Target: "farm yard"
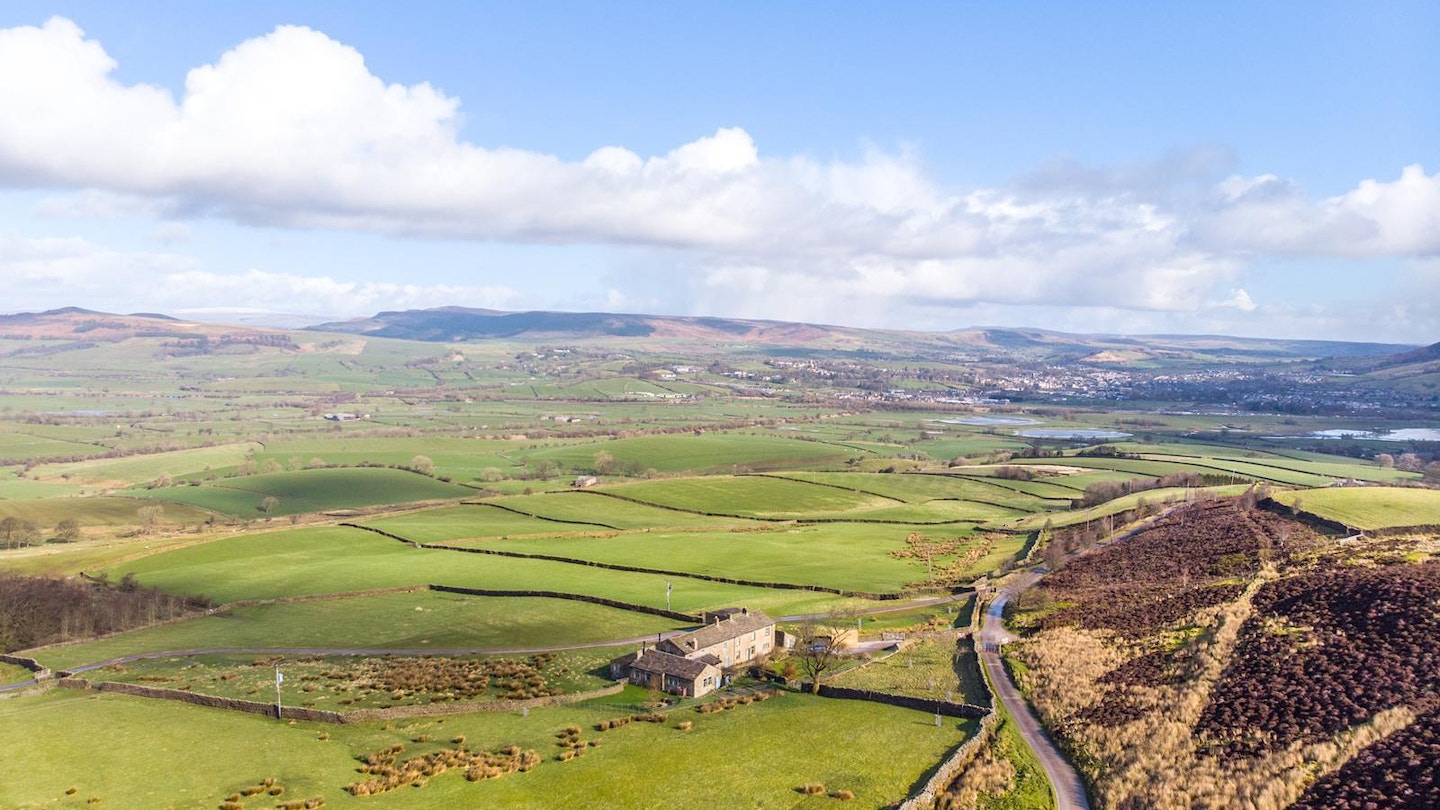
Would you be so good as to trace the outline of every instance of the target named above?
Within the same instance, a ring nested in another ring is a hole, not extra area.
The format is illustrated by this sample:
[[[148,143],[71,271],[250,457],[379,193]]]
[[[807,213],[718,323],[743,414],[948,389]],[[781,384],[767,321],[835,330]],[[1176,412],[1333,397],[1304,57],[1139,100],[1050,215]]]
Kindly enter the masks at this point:
[[[9,383],[0,396],[0,618],[25,614],[35,632],[8,652],[75,679],[0,691],[0,747],[23,780],[0,780],[0,807],[209,807],[532,807],[891,807],[919,793],[967,740],[978,753],[937,807],[984,786],[980,807],[1051,807],[1039,765],[1007,719],[981,722],[990,700],[968,633],[978,605],[1016,570],[1058,564],[1019,607],[1012,624],[1029,635],[1012,659],[1042,711],[1056,728],[1133,728],[1180,671],[1169,657],[1241,604],[1249,621],[1228,643],[1247,658],[1208,683],[1226,702],[1192,718],[1223,768],[1277,768],[1293,746],[1330,743],[1362,714],[1398,732],[1316,783],[1296,807],[1362,791],[1428,749],[1434,724],[1420,643],[1428,624],[1382,639],[1342,604],[1381,591],[1400,617],[1430,599],[1440,508],[1419,471],[1258,437],[1295,425],[1257,415],[1253,431],[1222,437],[1233,417],[1128,414],[1050,406],[882,405],[826,383],[805,391],[774,379],[768,355],[689,360],[687,343],[660,357],[626,337],[603,349],[527,342],[450,345],[296,332],[292,344],[258,342],[229,354],[183,350],[147,335],[40,357],[0,354]],[[732,607],[768,616],[798,647],[724,669],[725,683],[697,699],[616,680],[612,663],[724,618]],[[1277,695],[1295,687],[1281,662],[1343,637],[1349,653],[1392,672],[1373,684],[1403,697],[1414,720],[1332,667],[1314,669],[1354,693],[1353,705],[1299,703],[1314,723],[1246,694],[1246,683]],[[966,716],[803,692],[798,673],[821,625],[856,642],[820,680],[890,700],[966,704]],[[1053,660],[1084,660],[1086,706],[1057,705]],[[1383,535],[1333,549],[1324,520]],[[1111,441],[1023,436],[1027,429],[1129,433]],[[29,681],[31,669],[5,663],[0,685]],[[284,710],[316,714],[273,717],[278,670]],[[1077,736],[1087,757],[1113,738]],[[894,391],[925,392],[925,380],[905,377]],[[50,599],[19,605],[21,591]]]

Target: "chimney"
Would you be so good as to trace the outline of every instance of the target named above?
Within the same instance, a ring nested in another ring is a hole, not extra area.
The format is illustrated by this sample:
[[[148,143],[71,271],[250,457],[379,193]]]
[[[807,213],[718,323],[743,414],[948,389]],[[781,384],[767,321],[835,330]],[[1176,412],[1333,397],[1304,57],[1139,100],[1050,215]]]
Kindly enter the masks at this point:
[[[637,651],[636,658],[637,662],[642,656],[645,649],[643,643]]]

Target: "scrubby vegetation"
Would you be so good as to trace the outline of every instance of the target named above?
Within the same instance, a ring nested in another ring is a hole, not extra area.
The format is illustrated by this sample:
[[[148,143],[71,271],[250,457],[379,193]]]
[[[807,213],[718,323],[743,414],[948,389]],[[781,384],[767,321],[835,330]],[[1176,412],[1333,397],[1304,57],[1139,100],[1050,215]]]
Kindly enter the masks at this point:
[[[127,630],[197,613],[210,604],[202,597],[180,597],[140,585],[131,577],[113,583],[105,578],[85,580],[22,576],[0,571],[0,652],[8,652],[71,639]]]

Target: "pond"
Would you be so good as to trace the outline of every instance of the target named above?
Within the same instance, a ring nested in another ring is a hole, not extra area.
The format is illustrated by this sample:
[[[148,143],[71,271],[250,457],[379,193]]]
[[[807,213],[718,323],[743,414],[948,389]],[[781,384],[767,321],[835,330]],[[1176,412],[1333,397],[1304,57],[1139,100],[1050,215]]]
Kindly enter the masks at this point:
[[[1404,428],[1380,432],[1352,429],[1335,429],[1316,431],[1310,434],[1311,438],[1366,440],[1399,442],[1422,441],[1440,441],[1440,429],[1432,428]]]

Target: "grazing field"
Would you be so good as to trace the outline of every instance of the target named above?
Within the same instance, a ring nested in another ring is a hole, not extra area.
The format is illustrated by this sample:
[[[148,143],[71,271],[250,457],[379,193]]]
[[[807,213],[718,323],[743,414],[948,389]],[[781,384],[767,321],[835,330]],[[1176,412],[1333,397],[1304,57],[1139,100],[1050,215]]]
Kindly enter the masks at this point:
[[[498,557],[432,549],[420,549],[358,529],[344,527],[293,530],[235,536],[138,559],[110,569],[113,579],[133,571],[141,582],[180,594],[202,594],[218,602],[346,592],[432,583],[485,589],[526,589],[588,594],[654,607],[666,606],[666,576],[604,570],[582,565]],[[771,590],[688,579],[674,581],[673,608],[688,612],[745,604],[775,615],[824,611],[844,601],[836,596],[805,591]]]
[[[695,526],[716,527],[738,527],[763,525],[757,521],[738,518],[720,518],[628,501],[605,495],[609,490],[591,490],[561,492],[498,499],[490,503],[557,521],[574,521],[625,530]]]
[[[174,486],[145,491],[145,496],[169,502],[187,504],[237,517],[250,518],[308,513],[332,509],[460,498],[473,494],[472,490],[406,471],[377,468],[321,469],[242,476],[196,486]]]
[[[919,527],[903,526],[868,527],[851,524],[826,524],[817,526],[767,528],[753,531],[723,532],[690,531],[629,533],[607,538],[563,538],[474,542],[475,547],[577,558],[601,562],[759,581],[822,586],[871,592],[900,590],[909,582],[925,578],[924,563],[892,557],[890,552],[903,548],[906,534]]]
[[[979,663],[973,649],[958,648],[954,638],[928,638],[858,668],[847,671],[834,680],[834,685],[930,699],[984,705],[989,705],[989,694],[979,670]]]
[[[792,480],[752,476],[735,477],[718,476],[702,478],[689,478],[606,487],[605,492],[660,506],[714,514],[775,519],[795,519],[809,517],[858,517],[867,511],[896,506],[904,502],[899,499],[855,492]]]
[[[149,652],[213,648],[434,649],[518,649],[579,644],[644,636],[679,628],[683,624],[663,617],[570,600],[528,597],[485,597],[425,591],[235,608],[216,614],[131,632],[95,641],[54,647],[34,653],[38,660],[56,669]]]
[[[540,449],[516,454],[530,462],[549,461],[574,472],[595,471],[597,454],[608,454],[615,469],[632,467],[642,471],[649,469],[667,473],[690,472],[730,472],[737,466],[755,470],[772,469],[790,469],[843,462],[849,453],[844,449],[822,443],[768,436],[717,433],[698,436],[684,435],[638,437]]]
[[[166,475],[176,478],[201,474],[208,470],[220,470],[238,467],[246,459],[248,454],[260,448],[259,444],[252,442],[242,442],[209,447],[205,447],[118,458],[110,458],[59,464],[46,464],[35,468],[33,474],[37,479],[49,481],[63,481],[91,486],[122,487],[149,482]]]
[[[137,497],[68,497],[31,500],[0,500],[0,518],[11,517],[33,521],[46,531],[65,519],[74,518],[84,527],[104,527],[109,528],[139,526],[144,522],[139,510],[155,505],[153,501]],[[155,521],[159,526],[198,523],[207,519],[207,514],[199,509],[184,504],[166,505]]]
[[[467,538],[493,538],[513,535],[558,534],[603,530],[599,524],[579,525],[548,520],[514,512],[490,503],[478,503],[461,506],[449,506],[415,511],[400,515],[363,521],[359,524],[423,543],[441,542]]]
[[[10,766],[27,778],[0,781],[0,804],[13,807],[84,806],[91,796],[107,807],[213,807],[230,794],[269,777],[284,788],[283,800],[324,796],[326,808],[382,806],[410,810],[472,806],[529,808],[584,807],[624,809],[655,806],[659,795],[665,807],[705,809],[732,806],[736,796],[744,796],[748,807],[788,808],[803,800],[796,791],[802,784],[823,782],[829,790],[852,790],[858,807],[879,807],[901,800],[935,763],[974,731],[974,721],[947,721],[937,728],[930,714],[859,701],[839,701],[792,694],[710,715],[676,709],[665,723],[636,722],[605,733],[593,730],[598,721],[637,712],[643,691],[568,707],[519,713],[481,713],[399,723],[334,726],[310,723],[281,724],[263,717],[115,695],[89,695],[61,690],[30,700],[0,702],[0,747],[11,753]],[[528,773],[470,783],[459,770],[436,776],[421,788],[390,792],[379,798],[352,798],[343,788],[356,780],[356,757],[398,744],[407,758],[453,746],[459,737],[469,750],[494,750],[511,744],[540,753],[540,764]],[[556,733],[568,726],[579,727],[583,739],[604,743],[571,762],[557,761]],[[657,750],[674,763],[711,762],[719,749],[732,761],[757,763],[751,768],[710,768],[704,780],[696,780],[693,766],[655,768]],[[683,719],[694,726],[684,732],[675,726]],[[203,766],[194,756],[205,750]]]
[[[879,495],[915,504],[931,501],[969,501],[1023,511],[1039,511],[1051,506],[1040,498],[1021,492],[994,486],[957,476],[861,473],[805,473],[785,473],[787,478]]]
[[[1372,530],[1409,526],[1440,526],[1440,490],[1411,488],[1371,487],[1334,487],[1329,488],[1280,492],[1272,496],[1277,502],[1362,530]]]

